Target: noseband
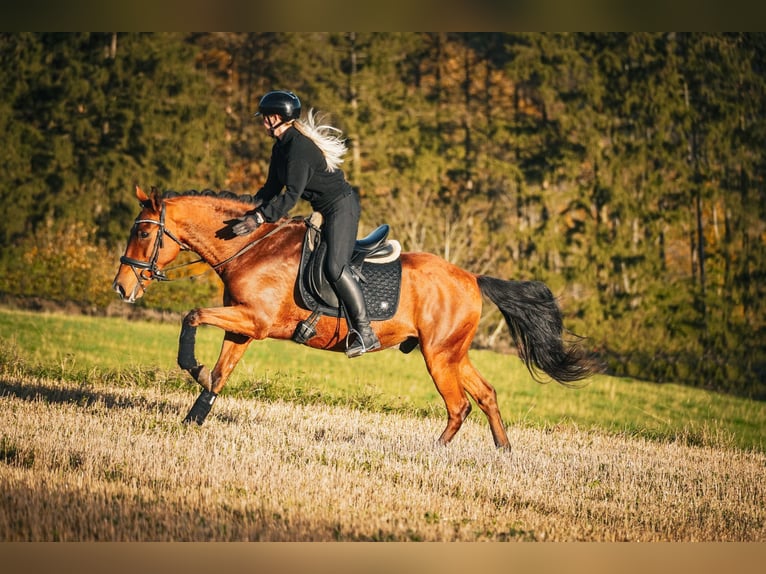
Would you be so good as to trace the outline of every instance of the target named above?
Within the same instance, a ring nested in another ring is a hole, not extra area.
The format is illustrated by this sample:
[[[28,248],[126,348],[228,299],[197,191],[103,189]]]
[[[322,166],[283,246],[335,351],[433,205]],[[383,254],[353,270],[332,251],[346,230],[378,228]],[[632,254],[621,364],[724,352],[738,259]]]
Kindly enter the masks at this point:
[[[140,223],[151,223],[159,226],[159,230],[156,236],[151,256],[149,261],[140,261],[123,255],[120,259],[120,263],[131,267],[136,276],[140,280],[147,280],[168,281],[169,279],[165,273],[157,267],[157,262],[160,251],[163,246],[163,241],[165,234],[169,237],[181,247],[181,250],[189,250],[189,247],[180,241],[173,233],[166,229],[165,224],[165,206],[163,202],[161,209],[159,220],[151,219],[137,219],[133,224],[135,230]]]

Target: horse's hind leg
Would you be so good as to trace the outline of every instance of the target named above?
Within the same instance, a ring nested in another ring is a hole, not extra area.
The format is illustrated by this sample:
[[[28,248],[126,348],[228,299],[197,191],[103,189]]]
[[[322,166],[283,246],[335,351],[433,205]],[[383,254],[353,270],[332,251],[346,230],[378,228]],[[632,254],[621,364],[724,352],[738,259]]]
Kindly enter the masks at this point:
[[[445,445],[450,442],[461,427],[471,410],[471,404],[462,388],[453,377],[441,373],[437,376],[433,376],[437,389],[444,400],[448,416],[447,425],[438,440],[439,443]]]
[[[446,359],[444,352],[436,352],[427,345],[423,350],[423,355],[429,372],[437,389],[444,401],[447,412],[448,420],[445,428],[438,440],[439,444],[448,444],[456,434],[471,411],[471,404],[460,381],[459,366]]]
[[[496,447],[500,448],[509,449],[510,445],[502,418],[498,407],[495,389],[489,384],[472,364],[466,355],[460,366],[461,380],[464,388],[470,394],[487,417]]]
[[[428,348],[424,353],[427,366],[437,388],[445,403],[448,415],[447,425],[439,439],[440,444],[447,444],[461,427],[471,410],[471,405],[466,393],[470,394],[488,418],[489,423],[495,445],[499,448],[509,448],[509,442],[497,403],[495,390],[480,374],[471,363],[467,355],[457,359],[445,351],[437,352]]]

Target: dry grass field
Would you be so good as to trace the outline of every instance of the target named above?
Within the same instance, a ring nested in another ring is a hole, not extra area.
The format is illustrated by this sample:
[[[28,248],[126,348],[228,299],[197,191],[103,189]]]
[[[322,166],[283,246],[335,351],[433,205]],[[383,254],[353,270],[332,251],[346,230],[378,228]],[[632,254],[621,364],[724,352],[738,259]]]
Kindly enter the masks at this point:
[[[691,446],[684,442],[654,441],[567,426],[538,428],[511,425],[508,432],[514,447],[510,453],[493,450],[484,418],[472,416],[449,447],[436,447],[434,440],[444,427],[442,417],[410,417],[400,413],[376,413],[339,406],[268,402],[222,395],[204,427],[184,427],[180,422],[197,393],[157,383],[143,386],[90,384],[29,375],[7,369],[0,377],[0,541],[683,541],[766,541],[766,454],[735,449]]]

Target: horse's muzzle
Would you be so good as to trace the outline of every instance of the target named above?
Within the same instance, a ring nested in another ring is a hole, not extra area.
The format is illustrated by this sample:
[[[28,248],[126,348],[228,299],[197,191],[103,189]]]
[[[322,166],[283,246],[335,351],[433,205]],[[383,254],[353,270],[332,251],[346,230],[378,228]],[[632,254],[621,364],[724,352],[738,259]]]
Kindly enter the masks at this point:
[[[130,304],[135,303],[140,286],[137,282],[134,288],[128,296],[125,289],[118,279],[115,279],[113,283],[112,288],[120,297],[122,301]]]

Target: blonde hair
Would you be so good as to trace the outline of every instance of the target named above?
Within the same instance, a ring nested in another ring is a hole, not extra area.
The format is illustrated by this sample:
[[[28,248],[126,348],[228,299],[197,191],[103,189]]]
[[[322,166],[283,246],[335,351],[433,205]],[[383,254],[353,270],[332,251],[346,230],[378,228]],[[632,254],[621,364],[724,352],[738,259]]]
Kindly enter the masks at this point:
[[[307,117],[295,121],[294,125],[299,132],[310,139],[321,151],[325,159],[327,166],[327,171],[332,172],[339,168],[344,161],[343,157],[347,151],[345,139],[341,137],[342,131],[330,125],[319,123],[324,120],[324,116],[315,114],[313,108],[308,111]]]

